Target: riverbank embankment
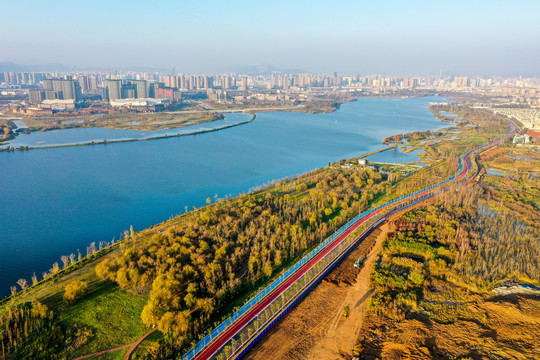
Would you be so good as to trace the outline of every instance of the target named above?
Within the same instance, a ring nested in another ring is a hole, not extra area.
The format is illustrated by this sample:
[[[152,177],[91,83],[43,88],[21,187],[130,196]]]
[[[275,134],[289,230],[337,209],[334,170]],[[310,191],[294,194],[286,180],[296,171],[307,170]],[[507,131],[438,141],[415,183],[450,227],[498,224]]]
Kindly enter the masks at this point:
[[[234,127],[250,123],[254,121],[256,117],[256,113],[252,113],[252,117],[248,120],[242,121],[236,123],[208,129],[202,129],[187,133],[182,133],[136,139],[105,140],[101,141],[94,141],[81,143],[60,145],[40,146],[32,147],[28,146],[10,147],[9,145],[5,148],[0,148],[0,152],[23,151],[41,149],[45,149],[80,146],[97,145],[102,145],[120,143],[154,140],[166,139],[185,136],[189,136],[213,132],[223,130]]]

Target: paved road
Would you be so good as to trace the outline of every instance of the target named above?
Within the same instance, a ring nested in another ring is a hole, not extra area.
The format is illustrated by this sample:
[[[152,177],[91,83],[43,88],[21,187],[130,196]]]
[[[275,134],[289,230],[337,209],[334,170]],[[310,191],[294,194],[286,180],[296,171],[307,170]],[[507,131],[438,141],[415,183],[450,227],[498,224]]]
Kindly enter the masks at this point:
[[[307,262],[293,274],[281,284],[277,287],[267,296],[249,310],[235,322],[219,335],[194,358],[198,360],[208,359],[228,341],[233,336],[247,324],[268,305],[280,295],[297,280],[317,263],[328,253],[338,245],[363,223],[378,214],[382,210],[380,209],[367,215],[360,219],[337,237],[309,261]]]
[[[384,209],[397,205],[397,203],[389,203],[384,206],[366,215],[358,220],[338,236],[309,261],[307,262],[281,284],[277,286],[274,290],[255,305],[217,336],[192,359],[205,360],[209,359],[235,335],[249,323],[262,311],[296,281],[322,259],[322,258],[336,247],[362,224],[377,215]],[[512,127],[513,132],[501,138],[484,145],[466,154],[462,158],[462,168],[458,174],[449,180],[459,180],[465,177],[473,167],[472,161],[473,155],[477,150],[495,145],[516,132]],[[437,190],[438,186],[434,188],[427,189],[413,196],[403,199],[403,202],[407,202],[413,199],[417,199],[418,204],[423,201],[423,196]]]

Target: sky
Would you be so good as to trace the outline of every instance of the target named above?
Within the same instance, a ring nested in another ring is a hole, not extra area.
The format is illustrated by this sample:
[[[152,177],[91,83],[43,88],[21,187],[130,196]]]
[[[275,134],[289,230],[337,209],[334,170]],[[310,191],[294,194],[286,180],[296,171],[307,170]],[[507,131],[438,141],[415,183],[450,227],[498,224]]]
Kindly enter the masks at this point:
[[[107,0],[82,1],[64,0],[0,0],[2,23],[0,30],[0,60],[24,64],[58,63],[82,67],[119,68],[134,67],[174,68],[179,72],[207,73],[233,70],[246,65],[270,64],[281,69],[300,69],[311,72],[374,73],[393,75],[421,75],[438,74],[441,70],[447,73],[467,75],[540,75],[540,1],[534,0],[402,1],[382,0],[329,1],[273,0],[269,1],[211,0]]]

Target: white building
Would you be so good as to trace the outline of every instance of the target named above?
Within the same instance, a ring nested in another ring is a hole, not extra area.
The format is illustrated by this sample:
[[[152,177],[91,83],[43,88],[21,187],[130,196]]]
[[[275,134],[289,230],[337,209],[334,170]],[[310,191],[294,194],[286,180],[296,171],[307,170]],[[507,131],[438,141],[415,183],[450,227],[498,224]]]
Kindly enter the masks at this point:
[[[165,103],[169,101],[166,99],[116,99],[114,100],[110,100],[110,105],[114,107],[121,107],[142,106],[147,106],[164,104]]]
[[[526,144],[530,142],[530,138],[527,134],[519,135],[519,134],[514,136],[513,141],[514,144]]]
[[[368,160],[365,158],[360,158],[362,159],[358,159],[358,164],[361,165],[366,165],[368,164]]]

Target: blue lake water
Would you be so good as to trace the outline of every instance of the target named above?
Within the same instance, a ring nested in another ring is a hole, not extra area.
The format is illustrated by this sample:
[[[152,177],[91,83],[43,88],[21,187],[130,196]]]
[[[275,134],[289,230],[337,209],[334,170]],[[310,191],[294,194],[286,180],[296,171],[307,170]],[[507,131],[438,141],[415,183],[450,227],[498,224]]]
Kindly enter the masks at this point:
[[[399,148],[394,148],[368,156],[368,160],[374,162],[400,163],[413,162],[419,161],[418,154],[424,151],[416,149],[410,152],[406,153],[401,152]]]
[[[503,176],[510,176],[508,177],[513,178],[513,176],[507,174],[496,170],[490,169],[486,169],[486,173],[490,175]]]
[[[39,132],[35,132],[28,134],[20,134],[13,140],[9,141],[7,146],[11,146],[16,148],[20,146],[41,147],[63,145],[69,145],[94,142],[100,142],[114,140],[145,139],[154,137],[171,136],[182,134],[190,134],[201,131],[229,126],[236,123],[248,120],[253,116],[250,114],[240,113],[229,114],[226,119],[213,121],[214,122],[177,128],[151,131],[113,129],[103,128],[76,128],[61,130]],[[68,123],[79,122],[82,120],[64,120],[63,123]]]
[[[215,132],[160,140],[0,153],[1,194],[0,207],[0,296],[9,294],[9,288],[20,278],[29,279],[34,271],[39,276],[63,255],[85,251],[90,242],[109,241],[131,226],[139,230],[167,219],[172,215],[184,212],[184,206],[203,206],[207,197],[239,193],[272,180],[305,172],[343,158],[358,156],[384,147],[381,140],[390,135],[418,130],[434,130],[449,126],[435,118],[427,108],[429,102],[440,100],[434,97],[401,99],[379,98],[365,98],[343,105],[336,112],[328,114],[306,114],[291,112],[258,113],[255,122]],[[111,139],[112,134],[118,138],[148,137],[156,133],[129,130],[90,129],[86,128],[37,133],[17,137],[15,141],[44,141],[43,145],[76,143],[81,141]],[[417,161],[416,155],[388,151],[376,155],[377,161]],[[244,119],[246,114],[232,114],[222,123],[203,124],[208,128]]]

